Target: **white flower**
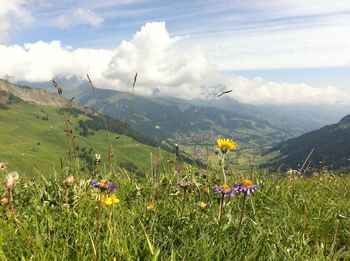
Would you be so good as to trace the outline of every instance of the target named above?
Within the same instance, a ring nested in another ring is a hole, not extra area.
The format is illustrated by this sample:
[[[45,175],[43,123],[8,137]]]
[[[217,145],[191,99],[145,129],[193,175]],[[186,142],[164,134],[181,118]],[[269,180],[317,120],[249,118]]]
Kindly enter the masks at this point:
[[[7,183],[7,188],[13,188],[16,184],[16,183],[19,179],[19,174],[16,172],[12,172],[6,175]]]

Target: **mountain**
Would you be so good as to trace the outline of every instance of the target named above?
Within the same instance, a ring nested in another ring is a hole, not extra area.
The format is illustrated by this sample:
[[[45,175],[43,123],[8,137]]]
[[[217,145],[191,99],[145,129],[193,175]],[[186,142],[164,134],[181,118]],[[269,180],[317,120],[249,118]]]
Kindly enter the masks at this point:
[[[269,150],[267,155],[270,159],[266,166],[281,166],[285,169],[291,168],[294,169],[299,169],[312,151],[311,155],[304,167],[308,166],[311,168],[322,168],[335,169],[350,168],[350,114],[340,120],[338,123],[326,126],[322,128],[308,133],[296,138],[291,139],[281,143]]]
[[[279,125],[289,129],[293,136],[297,136],[322,127],[329,124],[339,121],[342,117],[350,112],[350,105],[326,105],[286,104],[277,104],[279,105],[267,104],[255,105],[243,104],[226,97],[222,98],[214,101],[210,105],[229,111],[239,111],[248,114],[254,114],[265,119],[274,126],[278,126]]]
[[[88,83],[80,82],[59,81],[63,89],[63,93],[68,98],[75,97],[75,101],[79,103],[90,107],[100,112],[119,119],[125,122],[136,130],[164,143],[170,144],[179,143],[187,146],[202,145],[212,145],[214,138],[218,135],[234,138],[241,144],[241,148],[266,149],[279,142],[295,136],[295,133],[288,126],[271,124],[268,120],[258,114],[246,110],[229,111],[214,107],[196,105],[190,101],[169,97],[146,97],[135,95],[129,93],[97,88],[94,93]],[[46,88],[53,89],[49,84],[48,87],[40,86]]]
[[[81,165],[91,169],[94,153],[102,154],[102,163],[108,164],[109,149],[113,151],[113,162],[129,169],[143,171],[149,168],[151,151],[156,159],[160,152],[156,147],[157,143],[153,139],[149,138],[130,128],[128,130],[128,136],[123,135],[124,129],[120,121],[96,112],[91,109],[74,103],[55,94],[39,89],[33,89],[29,87],[15,85],[0,79],[0,137],[1,141],[0,152],[0,162],[9,162],[9,169],[17,170],[30,175],[34,174],[34,169],[46,169],[52,164],[59,166],[61,157],[67,166],[69,161],[67,144],[69,135],[71,136],[71,154],[82,160]],[[165,151],[161,151],[163,159],[173,159],[173,155]]]

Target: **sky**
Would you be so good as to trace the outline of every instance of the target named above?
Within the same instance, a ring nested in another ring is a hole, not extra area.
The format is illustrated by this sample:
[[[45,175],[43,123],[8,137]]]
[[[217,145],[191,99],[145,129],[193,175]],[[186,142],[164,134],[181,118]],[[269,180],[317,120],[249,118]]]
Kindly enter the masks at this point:
[[[225,89],[234,89],[229,95],[232,99],[251,104],[350,104],[350,0],[195,0],[191,1],[115,0],[94,1],[90,0],[0,0],[0,77],[13,81],[44,82],[56,77],[75,77],[86,80],[86,72],[90,75],[96,86],[129,92],[134,75],[138,72],[137,93],[143,95],[170,95],[186,99],[205,98],[214,86],[221,86]]]

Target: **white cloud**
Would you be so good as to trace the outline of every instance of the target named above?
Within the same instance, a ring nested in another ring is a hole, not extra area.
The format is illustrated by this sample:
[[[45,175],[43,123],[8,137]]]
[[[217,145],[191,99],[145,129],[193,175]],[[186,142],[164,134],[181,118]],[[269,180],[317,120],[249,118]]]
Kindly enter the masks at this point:
[[[22,47],[18,45],[8,46],[4,45],[0,45],[0,55],[2,59],[0,63],[0,77],[16,81],[43,82],[48,81],[53,77],[70,77],[72,76],[85,77],[86,73],[92,73],[100,77],[101,73],[107,66],[114,52],[113,50],[97,49],[79,49],[71,50],[71,48],[65,47],[58,41],[54,41],[47,43],[40,41],[32,44],[26,44]]]
[[[192,97],[200,93],[200,85],[207,77],[213,73],[213,69],[200,48],[196,48],[190,52],[184,53],[177,49],[176,45],[180,38],[170,36],[166,30],[164,21],[157,23],[148,23],[140,29],[142,30],[137,32],[131,41],[123,41],[118,48],[116,53],[111,60],[107,70],[104,75],[109,79],[119,85],[119,87],[125,90],[130,89],[131,77],[132,73],[137,72],[140,74],[137,90],[145,94],[151,94],[160,90],[161,93],[181,97]]]
[[[261,78],[249,79],[237,76],[235,77],[229,77],[225,79],[225,85],[234,90],[228,95],[233,99],[238,100],[244,103],[255,104],[314,104],[312,105],[321,104],[350,104],[350,93],[339,89],[333,86],[327,86],[323,88],[319,88],[304,84],[293,84],[273,82]]]
[[[33,19],[30,13],[30,12],[26,6],[27,2],[30,2],[27,0],[1,0],[0,17],[0,42],[2,42],[6,40],[8,36],[9,30],[13,28],[14,24],[19,23],[26,24],[30,23]]]
[[[184,49],[180,45],[183,39],[169,35],[163,22],[157,23],[148,23],[141,28],[130,41],[124,41],[114,49],[89,49],[85,48],[75,49],[63,46],[58,40],[47,43],[41,41],[23,46],[15,45],[0,45],[0,78],[6,78],[13,81],[46,82],[53,77],[66,77],[77,76],[84,80],[88,72],[96,86],[123,91],[130,91],[134,74],[138,72],[138,79],[135,92],[141,95],[150,95],[155,93],[191,99],[200,97],[207,86],[221,83],[234,90],[229,96],[244,103],[291,104],[295,103],[318,104],[350,104],[350,94],[335,87],[329,86],[318,88],[305,84],[294,84],[271,82],[259,78],[251,79],[235,76],[227,76],[218,72],[199,47]]]
[[[58,27],[63,28],[68,28],[75,25],[83,24],[87,24],[93,26],[98,26],[102,24],[104,20],[104,19],[93,12],[91,10],[82,8],[78,8],[78,9],[66,12],[62,14],[55,19],[55,23]]]

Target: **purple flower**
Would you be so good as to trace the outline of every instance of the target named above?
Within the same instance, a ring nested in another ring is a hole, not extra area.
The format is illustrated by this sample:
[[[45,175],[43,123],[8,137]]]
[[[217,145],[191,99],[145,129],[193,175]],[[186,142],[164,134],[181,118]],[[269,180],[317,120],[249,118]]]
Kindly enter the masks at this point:
[[[253,182],[247,179],[246,179],[241,182],[240,182],[235,185],[238,192],[240,192],[248,196],[254,192],[256,190],[260,188],[258,185],[254,185]]]
[[[109,180],[105,180],[103,179],[99,181],[93,180],[92,180],[90,184],[94,187],[100,189],[102,191],[107,191],[108,189],[108,193],[113,193],[116,189],[116,184],[111,184]]]
[[[98,181],[94,180],[92,180],[90,184],[92,184],[90,185],[96,188],[98,188],[100,183]]]
[[[193,186],[193,183],[190,181],[186,181],[182,180],[178,182],[177,185],[182,188],[186,189]]]
[[[227,197],[233,197],[237,191],[236,188],[232,188],[227,184],[225,182],[225,184],[218,186],[220,185],[216,185],[213,187],[215,191],[219,194],[225,195]]]
[[[108,189],[109,189],[109,193],[114,193],[116,189],[117,185],[116,187],[116,184],[111,184],[113,185],[110,185]]]

